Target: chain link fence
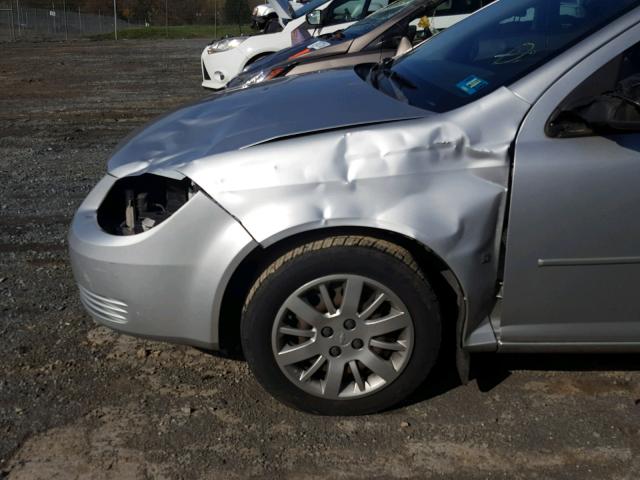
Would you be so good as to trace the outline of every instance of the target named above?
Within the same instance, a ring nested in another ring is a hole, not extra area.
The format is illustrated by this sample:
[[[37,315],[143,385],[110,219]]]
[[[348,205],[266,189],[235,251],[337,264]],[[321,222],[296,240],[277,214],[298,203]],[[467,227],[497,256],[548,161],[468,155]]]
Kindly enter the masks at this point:
[[[166,29],[168,37],[171,28],[184,26],[195,27],[211,27],[211,33],[218,36],[233,34],[249,33],[250,29],[245,21],[232,24],[225,22],[225,13],[229,2],[241,2],[243,11],[249,17],[251,8],[266,0],[147,0],[155,3],[153,14],[143,18],[136,18],[130,5],[138,0],[0,0],[0,42],[24,40],[30,41],[65,40],[102,35],[100,38],[109,38],[126,37],[126,30],[137,29]]]
[[[119,30],[142,27],[144,24],[138,24],[118,18],[116,23],[112,10],[103,12],[99,10],[97,14],[83,12],[81,8],[71,9],[62,2],[58,5],[52,4],[52,8],[43,8],[31,7],[27,2],[14,1],[4,4],[0,3],[0,41],[13,41],[21,39],[34,40],[63,40],[71,38],[94,35],[111,32],[115,32],[114,22]]]

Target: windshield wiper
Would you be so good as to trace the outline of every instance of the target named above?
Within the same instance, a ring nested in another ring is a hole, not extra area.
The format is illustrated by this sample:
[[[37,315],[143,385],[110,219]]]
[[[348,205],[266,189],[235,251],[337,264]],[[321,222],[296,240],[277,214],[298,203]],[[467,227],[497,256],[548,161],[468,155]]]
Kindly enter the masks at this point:
[[[381,62],[373,65],[369,73],[369,76],[373,83],[375,80],[376,85],[380,83],[378,78],[382,73],[384,76],[388,76],[392,66],[394,62],[393,58],[386,58]]]
[[[379,63],[374,65],[369,72],[369,79],[375,88],[379,88],[380,84],[380,76],[384,76],[391,81],[389,82],[414,90],[418,88],[412,81],[398,73],[397,71],[391,70],[395,59],[388,58]]]
[[[388,74],[388,78],[396,83],[401,84],[408,88],[415,90],[417,87],[413,82],[400,74],[396,71],[389,70]],[[387,72],[382,71],[386,74]]]
[[[379,63],[373,64],[367,76],[367,80],[377,89],[379,88],[379,81],[378,76],[380,71],[384,64],[388,59],[386,59]]]

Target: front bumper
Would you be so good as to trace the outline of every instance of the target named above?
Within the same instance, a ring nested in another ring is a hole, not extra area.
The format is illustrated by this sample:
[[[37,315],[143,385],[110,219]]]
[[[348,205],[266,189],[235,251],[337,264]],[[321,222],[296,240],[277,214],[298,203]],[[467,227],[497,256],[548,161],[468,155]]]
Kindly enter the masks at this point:
[[[203,60],[201,63],[202,73],[203,80],[202,85],[204,88],[216,91],[224,89],[221,82],[213,80]]]
[[[107,175],[97,185],[80,207],[74,218],[69,236],[69,245],[72,268],[80,290],[80,299],[93,320],[129,334],[216,349],[219,345],[218,320],[223,294],[229,279],[243,257],[257,245],[243,227],[205,194],[199,192],[166,221],[149,231],[131,236],[117,236],[106,233],[98,225],[96,212],[102,201],[117,179]]]
[[[241,72],[247,59],[245,53],[240,46],[223,51],[217,51],[211,54],[208,53],[207,48],[205,48],[201,55],[202,75],[203,79],[202,86],[209,89],[218,90],[225,88],[228,82]]]

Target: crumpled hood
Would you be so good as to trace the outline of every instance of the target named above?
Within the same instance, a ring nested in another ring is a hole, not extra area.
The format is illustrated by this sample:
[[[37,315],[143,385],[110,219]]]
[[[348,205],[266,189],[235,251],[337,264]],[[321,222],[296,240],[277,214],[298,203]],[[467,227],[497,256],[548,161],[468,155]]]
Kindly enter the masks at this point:
[[[286,78],[269,82],[253,88],[212,95],[199,102],[187,106],[158,119],[130,136],[121,143],[107,165],[110,174],[118,177],[152,171],[174,171],[191,161],[289,136],[345,127],[424,117],[430,113],[398,101],[378,91],[359,77],[352,68]]]

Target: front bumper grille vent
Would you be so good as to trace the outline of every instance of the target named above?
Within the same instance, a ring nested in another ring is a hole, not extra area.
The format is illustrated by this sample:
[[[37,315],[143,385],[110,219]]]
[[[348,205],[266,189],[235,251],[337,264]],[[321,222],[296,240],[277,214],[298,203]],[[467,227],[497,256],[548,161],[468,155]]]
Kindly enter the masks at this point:
[[[209,81],[211,80],[210,74],[209,73],[203,61],[202,63],[202,67],[204,80]]]
[[[101,296],[96,294],[81,286],[79,286],[81,302],[89,312],[93,316],[100,320],[113,323],[124,324],[128,322],[128,305],[121,301]]]

